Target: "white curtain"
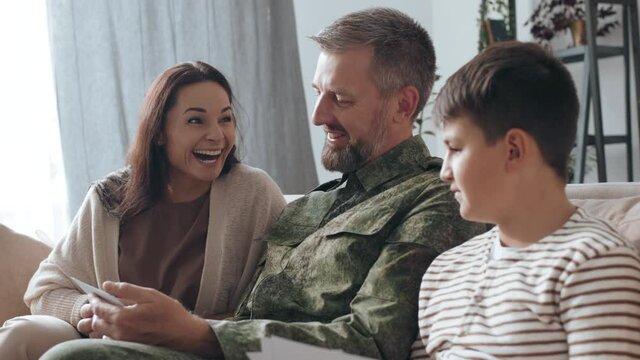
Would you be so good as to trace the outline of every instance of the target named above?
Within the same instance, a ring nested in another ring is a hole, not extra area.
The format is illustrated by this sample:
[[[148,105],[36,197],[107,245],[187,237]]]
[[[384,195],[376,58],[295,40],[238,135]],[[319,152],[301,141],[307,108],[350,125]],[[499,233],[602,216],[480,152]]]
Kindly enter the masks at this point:
[[[48,37],[46,4],[44,0],[25,1],[0,1],[0,43],[4,52],[0,59],[0,162],[2,166],[0,181],[0,222],[16,231],[35,237],[37,229],[42,230],[53,242],[63,235],[67,228],[66,195],[55,105],[55,100]]]
[[[275,179],[285,193],[301,193],[315,186],[317,182],[310,142],[296,39],[292,0],[91,0],[47,0],[58,110],[71,213],[75,213],[91,182],[124,165],[126,152],[137,127],[139,109],[146,89],[157,75],[167,68],[181,61],[201,60],[216,66],[228,77],[241,106],[239,129],[243,142],[239,145],[241,161],[265,170]]]

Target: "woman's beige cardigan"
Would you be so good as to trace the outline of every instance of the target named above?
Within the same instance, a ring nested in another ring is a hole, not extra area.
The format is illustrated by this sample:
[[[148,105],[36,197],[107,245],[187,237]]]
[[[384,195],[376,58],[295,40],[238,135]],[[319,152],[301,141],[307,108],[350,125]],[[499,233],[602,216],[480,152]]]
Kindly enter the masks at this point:
[[[214,181],[210,193],[210,212],[204,263],[199,292],[194,312],[202,317],[232,311],[238,305],[241,295],[253,276],[258,261],[264,249],[261,239],[268,227],[277,218],[286,203],[279,188],[264,171],[237,163],[230,172]],[[119,281],[118,261],[119,219],[108,212],[94,184],[90,189],[65,238],[59,242],[47,259],[42,262],[30,282],[23,300],[34,315],[51,315],[66,321],[75,326],[80,319],[80,307],[88,301],[88,296],[80,293],[69,280],[67,276],[72,276],[98,287],[106,280]]]

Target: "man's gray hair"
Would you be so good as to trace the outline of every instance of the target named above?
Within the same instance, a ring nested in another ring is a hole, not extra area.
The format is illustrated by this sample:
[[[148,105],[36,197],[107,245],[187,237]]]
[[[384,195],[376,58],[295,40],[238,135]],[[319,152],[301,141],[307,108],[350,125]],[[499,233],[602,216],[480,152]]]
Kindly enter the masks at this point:
[[[430,95],[435,78],[435,53],[431,39],[425,29],[414,20],[405,14],[397,10],[388,8],[372,8],[345,15],[310,38],[318,43],[323,51],[330,53],[337,53],[363,46],[372,46],[374,53],[371,69],[371,76],[382,96],[388,96],[407,86],[415,86],[419,93],[419,99],[414,117],[423,109]]]

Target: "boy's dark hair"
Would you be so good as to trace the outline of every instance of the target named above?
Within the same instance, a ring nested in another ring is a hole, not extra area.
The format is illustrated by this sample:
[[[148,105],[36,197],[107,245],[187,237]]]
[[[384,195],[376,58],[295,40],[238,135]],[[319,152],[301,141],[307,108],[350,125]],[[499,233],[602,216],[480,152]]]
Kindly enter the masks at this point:
[[[575,142],[579,104],[573,80],[563,64],[536,44],[510,41],[497,43],[487,48],[466,64],[449,78],[437,97],[434,107],[434,121],[439,125],[455,117],[467,116],[482,130],[488,144],[493,144],[509,130],[513,128],[519,128],[531,135],[537,143],[544,159],[562,179],[567,179],[569,155]]]

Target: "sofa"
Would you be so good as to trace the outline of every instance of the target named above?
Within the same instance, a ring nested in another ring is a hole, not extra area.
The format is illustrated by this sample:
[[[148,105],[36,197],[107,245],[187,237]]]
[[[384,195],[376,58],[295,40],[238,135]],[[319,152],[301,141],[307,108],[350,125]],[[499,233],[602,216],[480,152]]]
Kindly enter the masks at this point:
[[[28,236],[16,233],[7,227],[0,224],[0,290],[0,324],[12,317],[28,314],[29,310],[22,301],[22,297],[31,276],[37,268],[39,262],[43,260],[50,251],[50,247]],[[571,201],[595,215],[607,220],[625,236],[640,248],[640,182],[632,183],[571,184],[566,187],[567,194]],[[287,201],[291,201],[301,195],[286,195]]]
[[[26,289],[28,282],[42,260],[48,255],[51,250],[49,246],[28,236],[15,232],[0,223],[0,290],[0,326],[7,319],[21,315],[28,314],[29,310],[23,302],[22,297]]]

